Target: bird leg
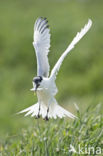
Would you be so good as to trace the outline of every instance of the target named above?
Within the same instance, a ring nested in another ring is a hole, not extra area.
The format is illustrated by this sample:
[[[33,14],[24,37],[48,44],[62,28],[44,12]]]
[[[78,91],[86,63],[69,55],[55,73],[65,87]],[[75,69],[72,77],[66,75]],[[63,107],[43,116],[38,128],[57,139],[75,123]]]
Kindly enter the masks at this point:
[[[49,120],[48,114],[49,112],[49,107],[52,101],[52,98],[50,98],[48,104],[47,113],[44,119],[47,121]]]
[[[49,120],[48,114],[49,110],[49,106],[47,109],[47,113],[44,119],[47,121]]]
[[[39,105],[38,116],[37,114],[35,118],[37,119],[40,118],[40,103]]]

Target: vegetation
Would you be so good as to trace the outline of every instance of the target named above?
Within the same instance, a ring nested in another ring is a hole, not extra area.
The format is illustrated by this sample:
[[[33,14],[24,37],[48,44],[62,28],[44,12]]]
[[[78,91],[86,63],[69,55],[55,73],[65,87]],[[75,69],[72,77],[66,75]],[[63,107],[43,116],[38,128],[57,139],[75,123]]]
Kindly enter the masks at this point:
[[[81,155],[85,154],[90,155],[102,154],[102,150],[103,146],[102,147],[103,141],[103,128],[102,130],[103,122],[103,118],[101,115],[101,105],[99,104],[94,109],[93,105],[88,107],[84,114],[80,114],[79,110],[77,110],[78,118],[78,119],[71,122],[66,119],[59,119],[46,121],[40,120],[36,120],[32,122],[32,126],[29,127],[21,130],[21,133],[17,133],[13,135],[10,135],[6,137],[6,141],[2,144],[1,149],[1,153],[3,153],[3,155],[23,155],[21,156],[30,155],[38,155],[36,156],[43,155],[51,155],[49,156],[56,155],[78,155],[78,153]],[[70,148],[71,144],[75,149],[76,153],[69,152],[71,148]]]
[[[103,0],[89,0],[43,0],[45,1],[37,0],[21,0],[16,1],[11,0],[7,1],[0,1],[0,74],[0,149],[0,155],[49,155],[79,155],[76,153],[73,154],[69,152],[70,144],[78,151],[78,147],[79,143],[83,147],[87,146],[100,147],[103,149],[103,86],[103,42],[103,22],[102,18],[103,12]],[[76,34],[87,22],[89,17],[92,19],[93,23],[92,29],[88,33],[78,44],[67,57],[64,61],[58,74],[56,83],[59,91],[56,97],[60,105],[77,115],[80,119],[72,121],[66,118],[61,120],[59,119],[53,120],[53,119],[46,122],[42,119],[38,120],[20,115],[14,115],[19,111],[37,102],[37,98],[28,90],[32,87],[32,79],[36,74],[36,59],[32,45],[33,27],[35,21],[38,16],[48,17],[51,30],[51,45],[49,56],[49,61],[52,69],[58,59]],[[79,111],[75,109],[74,103],[78,103]],[[92,151],[90,155],[93,155]]]

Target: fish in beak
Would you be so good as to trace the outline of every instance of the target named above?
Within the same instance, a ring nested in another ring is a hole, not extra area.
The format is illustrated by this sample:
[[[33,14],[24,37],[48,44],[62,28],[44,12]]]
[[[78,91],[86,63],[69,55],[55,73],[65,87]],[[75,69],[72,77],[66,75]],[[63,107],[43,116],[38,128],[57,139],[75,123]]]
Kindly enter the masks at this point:
[[[34,91],[36,93],[38,91],[43,90],[43,88],[37,88],[40,86],[36,85],[35,86],[35,87],[31,89],[30,90],[30,91]]]
[[[40,85],[35,85],[34,88],[30,89],[30,90],[35,92],[35,94],[37,90],[39,86]]]

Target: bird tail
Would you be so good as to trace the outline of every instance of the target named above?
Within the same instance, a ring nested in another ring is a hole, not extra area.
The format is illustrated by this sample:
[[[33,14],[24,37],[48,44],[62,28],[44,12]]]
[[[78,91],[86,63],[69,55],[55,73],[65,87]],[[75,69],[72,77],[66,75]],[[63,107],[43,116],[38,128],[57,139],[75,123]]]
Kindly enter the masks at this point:
[[[70,112],[65,109],[56,103],[55,105],[54,103],[54,107],[52,104],[49,110],[49,112],[48,116],[51,118],[52,118],[56,119],[57,117],[61,118],[66,117],[73,118],[71,119],[78,118]]]
[[[33,105],[17,113],[17,114],[26,113],[25,116],[27,116],[31,114],[34,116],[37,116],[39,108],[39,104],[37,103]]]
[[[77,117],[68,111],[64,109],[64,108],[57,104],[57,101],[56,103],[52,103],[49,108],[48,117],[48,118],[52,118],[56,119],[57,117],[61,118],[66,117],[73,118],[71,119],[77,118]],[[39,103],[37,103],[19,112],[18,114],[25,113],[26,113],[25,116],[31,115],[31,117],[37,116],[38,115],[38,111],[39,113],[42,117],[42,118],[46,118],[45,117],[47,114],[47,106],[43,104],[42,104],[40,108],[40,113],[39,110]]]

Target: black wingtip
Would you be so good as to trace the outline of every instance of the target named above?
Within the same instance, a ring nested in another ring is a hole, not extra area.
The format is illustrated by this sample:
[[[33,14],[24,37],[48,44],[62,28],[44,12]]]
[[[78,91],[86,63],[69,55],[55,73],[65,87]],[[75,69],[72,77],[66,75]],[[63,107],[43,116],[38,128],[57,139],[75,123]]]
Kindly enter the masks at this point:
[[[35,23],[35,27],[37,27],[37,28],[41,34],[47,29],[51,26],[48,25],[48,21],[46,17],[38,17]]]
[[[45,25],[47,26],[45,27],[44,28],[41,32],[42,33],[47,29],[49,28],[49,25]]]
[[[45,17],[41,17],[43,16],[36,18],[39,19],[47,20],[47,18]]]
[[[44,16],[44,20],[47,20],[46,16],[45,18]]]

